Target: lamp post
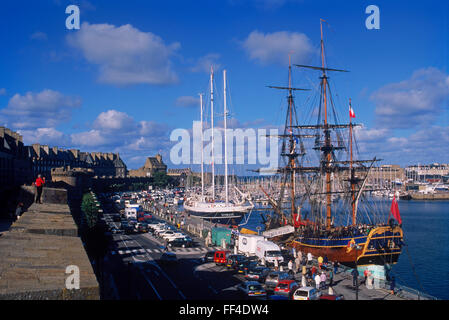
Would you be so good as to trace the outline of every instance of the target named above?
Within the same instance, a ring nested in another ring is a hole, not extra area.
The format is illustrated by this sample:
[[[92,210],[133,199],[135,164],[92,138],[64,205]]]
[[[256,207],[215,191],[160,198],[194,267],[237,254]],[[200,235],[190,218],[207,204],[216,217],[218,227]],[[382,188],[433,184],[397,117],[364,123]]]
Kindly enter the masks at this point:
[[[358,284],[359,279],[358,274],[358,250],[362,248],[357,244],[355,246],[356,253],[355,264],[356,278],[356,300],[358,300],[359,282]]]

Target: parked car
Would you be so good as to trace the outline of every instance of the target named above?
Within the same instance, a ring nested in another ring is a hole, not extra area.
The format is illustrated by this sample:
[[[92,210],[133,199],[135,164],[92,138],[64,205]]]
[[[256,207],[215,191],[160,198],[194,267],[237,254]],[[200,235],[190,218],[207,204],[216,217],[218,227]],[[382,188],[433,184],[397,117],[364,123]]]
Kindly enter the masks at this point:
[[[227,250],[218,250],[220,251],[216,251],[214,257],[214,261],[216,265],[225,265],[227,262],[227,257],[230,255],[231,251]]]
[[[163,264],[173,264],[177,263],[177,257],[175,253],[173,252],[167,251],[162,254],[160,258],[160,262]]]
[[[243,274],[247,274],[247,272],[251,269],[255,268],[258,264],[258,262],[256,261],[245,260],[241,262],[239,262],[237,268],[237,272]]]
[[[247,260],[247,258],[245,255],[233,254],[231,256],[230,254],[227,260],[226,265],[226,266],[228,269],[233,268],[231,269],[237,270],[239,264]]]
[[[247,281],[242,283],[237,286],[237,289],[247,297],[266,297],[266,292],[265,290],[259,282],[253,281]]]
[[[192,245],[192,242],[185,240],[185,238],[176,238],[169,241],[168,242],[168,246],[173,247],[180,247],[184,248],[193,246]]]
[[[264,283],[265,281],[266,276],[268,275],[271,270],[270,268],[261,266],[257,266],[249,270],[245,275],[246,280],[247,279],[254,280]]]
[[[121,230],[115,227],[114,226],[111,230],[112,234],[118,234],[123,233],[123,230]]]
[[[321,297],[321,292],[314,287],[310,287],[309,286],[305,287],[301,287],[296,290],[293,294],[293,300],[317,300]]]
[[[133,226],[127,225],[123,228],[123,229],[126,235],[127,234],[133,234],[135,232],[135,228]]]
[[[203,257],[202,259],[203,263],[211,262],[215,261],[214,260],[215,251],[208,251]]]
[[[295,280],[280,280],[274,290],[274,294],[281,295],[283,295],[289,298],[291,298],[293,294],[300,286]]]
[[[293,276],[290,274],[286,272],[276,271],[271,271],[267,276],[265,280],[265,284],[267,288],[267,290],[270,289],[274,289],[280,281],[285,280],[293,280]]]
[[[136,227],[135,227],[137,231],[142,233],[147,232],[148,232],[148,226],[147,224],[143,222],[138,222],[140,223],[137,223]]]
[[[325,295],[320,295],[319,299],[322,300],[344,300],[344,296],[342,294],[336,295],[331,295],[327,294]]]

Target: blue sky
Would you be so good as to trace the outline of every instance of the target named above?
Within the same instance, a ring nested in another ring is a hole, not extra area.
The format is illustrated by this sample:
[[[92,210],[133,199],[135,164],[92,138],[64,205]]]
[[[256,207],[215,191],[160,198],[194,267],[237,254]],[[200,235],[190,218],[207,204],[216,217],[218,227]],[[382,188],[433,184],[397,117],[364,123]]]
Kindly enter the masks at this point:
[[[449,162],[449,119],[448,115],[449,89],[449,4],[445,1],[374,1],[245,0],[171,1],[55,1],[3,1],[0,5],[0,37],[2,44],[0,55],[0,123],[24,135],[25,144],[39,143],[90,151],[119,152],[130,169],[140,167],[147,156],[153,155],[160,150],[169,164],[170,132],[176,128],[191,129],[193,120],[199,120],[197,93],[207,91],[210,64],[217,68],[217,89],[221,90],[221,69],[227,69],[232,102],[231,109],[236,127],[271,127],[282,125],[285,110],[283,93],[266,88],[267,85],[287,85],[288,52],[293,51],[293,63],[319,65],[319,19],[323,18],[329,23],[324,27],[328,66],[349,69],[349,74],[331,74],[342,118],[346,117],[348,99],[352,98],[357,122],[364,125],[358,132],[359,146],[363,154],[380,156],[387,163],[406,165],[414,163]],[[67,30],[65,9],[71,3],[80,7],[81,30]],[[372,3],[380,8],[380,30],[367,30],[365,8]],[[317,82],[317,74],[293,69],[294,86],[308,87]],[[309,94],[296,95],[299,113]]]

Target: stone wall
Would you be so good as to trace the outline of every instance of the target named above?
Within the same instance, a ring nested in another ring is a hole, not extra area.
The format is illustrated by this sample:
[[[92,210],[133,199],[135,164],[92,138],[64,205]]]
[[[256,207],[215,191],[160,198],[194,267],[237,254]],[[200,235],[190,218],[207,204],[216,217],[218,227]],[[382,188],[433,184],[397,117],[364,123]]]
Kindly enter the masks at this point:
[[[73,219],[67,203],[67,191],[60,189],[45,188],[44,204],[31,203],[22,217],[13,224],[9,231],[3,233],[0,239],[0,299],[60,300],[81,299],[100,299],[99,285],[81,240],[78,236],[78,229]],[[78,266],[80,274],[80,289],[66,289],[66,280],[71,274],[66,272],[68,266]],[[31,197],[30,188],[22,188],[23,195]]]

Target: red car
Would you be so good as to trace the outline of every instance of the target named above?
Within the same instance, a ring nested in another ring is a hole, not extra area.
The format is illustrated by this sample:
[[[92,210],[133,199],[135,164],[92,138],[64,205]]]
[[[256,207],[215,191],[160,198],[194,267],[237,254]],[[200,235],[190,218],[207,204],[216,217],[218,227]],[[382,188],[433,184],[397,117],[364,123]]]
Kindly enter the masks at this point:
[[[320,296],[320,300],[344,300],[344,296],[340,294],[341,295],[322,295]]]
[[[292,295],[295,290],[301,286],[294,280],[280,280],[274,289],[274,294],[279,295],[285,296],[289,298],[291,298]]]
[[[216,251],[214,255],[214,261],[216,265],[225,265],[227,262],[229,254],[230,256],[231,251],[227,250],[218,250],[220,251]]]

